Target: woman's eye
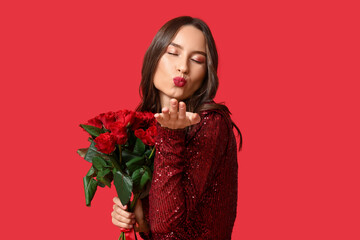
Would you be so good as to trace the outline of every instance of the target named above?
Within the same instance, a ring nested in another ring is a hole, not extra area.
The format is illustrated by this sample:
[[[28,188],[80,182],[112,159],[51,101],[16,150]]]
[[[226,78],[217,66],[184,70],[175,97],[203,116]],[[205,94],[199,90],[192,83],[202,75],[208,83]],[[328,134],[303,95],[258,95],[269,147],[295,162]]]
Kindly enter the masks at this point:
[[[178,55],[178,54],[170,52],[168,52],[168,54],[172,55],[176,55],[174,56]]]
[[[196,60],[197,59],[190,59],[193,61],[197,63],[202,64],[204,62],[200,61]]]

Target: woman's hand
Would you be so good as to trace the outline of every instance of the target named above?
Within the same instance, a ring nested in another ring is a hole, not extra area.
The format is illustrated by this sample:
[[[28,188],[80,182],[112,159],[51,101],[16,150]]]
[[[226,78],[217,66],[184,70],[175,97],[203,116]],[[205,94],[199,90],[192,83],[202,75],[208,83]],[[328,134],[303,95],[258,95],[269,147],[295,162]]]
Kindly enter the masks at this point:
[[[162,109],[162,113],[156,113],[154,116],[159,123],[160,123],[162,127],[166,127],[172,129],[182,129],[200,122],[200,117],[197,113],[187,112],[186,111],[186,106],[184,102],[180,102],[180,103],[175,99],[171,99],[170,102],[170,108],[169,110],[166,106]]]
[[[116,196],[113,200],[113,201],[115,204],[113,206],[113,212],[111,213],[112,219],[112,223],[116,226],[120,227],[122,232],[123,230],[125,233],[127,228],[129,230],[132,229],[134,224],[135,224],[135,214],[126,211],[127,207],[122,205],[120,199],[117,197]]]
[[[135,208],[134,213],[133,213],[126,211],[127,207],[122,205],[120,200],[117,196],[113,200],[114,204],[113,207],[113,211],[111,214],[112,218],[112,222],[115,226],[120,227],[121,231],[126,232],[130,231],[134,227],[136,232],[147,232],[149,231],[149,227],[144,217],[141,200],[139,198],[137,201]],[[135,225],[133,224],[138,223]]]

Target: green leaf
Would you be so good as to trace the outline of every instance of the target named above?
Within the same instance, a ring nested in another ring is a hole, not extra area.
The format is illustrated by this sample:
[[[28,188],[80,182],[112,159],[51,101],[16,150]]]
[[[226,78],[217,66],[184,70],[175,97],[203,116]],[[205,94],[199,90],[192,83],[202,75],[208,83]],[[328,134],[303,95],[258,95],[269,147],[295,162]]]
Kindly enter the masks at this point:
[[[98,170],[98,171],[102,171],[103,169],[107,167],[107,163],[106,162],[102,157],[98,156],[94,156],[92,160],[92,161],[94,168]]]
[[[109,178],[104,177],[112,172],[111,171],[110,169],[105,169],[103,170],[98,172],[97,175],[97,180],[101,183],[109,187],[110,189],[111,185],[111,181],[109,181]]]
[[[125,174],[120,171],[116,171],[115,168],[113,173],[114,175],[114,183],[118,196],[120,199],[123,206],[127,205],[130,199],[132,190],[133,188],[133,183],[131,177]]]
[[[142,167],[143,164],[145,164],[145,158],[143,157],[136,157],[126,162],[126,165],[128,169],[131,174],[136,170]]]
[[[84,158],[87,161],[91,163],[92,163],[94,157],[100,156],[104,159],[110,161],[112,160],[109,158],[114,158],[114,156],[102,153],[103,152],[98,151],[96,147],[95,146],[95,142],[92,141],[91,145],[90,145],[86,154]],[[108,163],[107,162],[108,166],[112,166],[110,165],[112,164]]]
[[[92,161],[93,157],[98,155],[102,153],[98,152],[95,146],[95,142],[92,141],[91,145],[90,145],[86,154],[84,158],[87,161],[91,163],[92,163]]]
[[[138,155],[140,155],[140,156],[144,154],[145,150],[145,144],[138,138],[137,138],[133,152]]]
[[[134,193],[138,193],[144,191],[145,189],[146,184],[151,180],[152,176],[152,174],[150,168],[146,166],[144,166],[134,171],[133,175],[132,173],[133,187],[133,191]]]
[[[141,157],[143,156],[134,153],[126,149],[123,149],[122,152],[122,161],[126,163],[128,161],[132,160],[132,159],[137,157]]]
[[[100,176],[102,179],[102,180],[106,185],[107,186],[110,188],[111,188],[111,183],[113,180],[113,172],[109,169],[105,169],[103,173],[104,176],[102,178],[101,174]]]
[[[109,169],[105,169],[103,170],[98,172],[97,175],[99,177],[104,177],[110,173],[111,173],[111,170]]]
[[[91,206],[91,202],[94,196],[97,189],[97,186],[98,184],[96,180],[88,176],[86,176],[83,178],[84,186],[85,198],[86,202],[86,206]]]
[[[108,186],[110,188],[111,186],[111,182],[107,182],[109,181],[105,178],[103,177],[99,177],[98,175],[97,179],[99,183],[99,186],[101,184],[100,183],[104,185],[100,186],[102,187]]]
[[[146,186],[146,185],[152,178],[152,174],[150,168],[146,166],[142,167],[144,168],[144,173],[141,178],[140,183],[140,187],[139,185],[140,191],[143,191],[145,186]]]
[[[84,158],[88,150],[88,148],[80,148],[82,149],[78,149],[77,152],[80,156]]]
[[[112,168],[114,167],[112,162],[115,161],[117,161],[115,156],[114,155],[110,155],[105,154],[101,155],[102,159],[104,159],[106,164],[107,169],[108,168]]]
[[[133,191],[136,193],[140,191],[139,187],[140,185],[141,178],[144,171],[142,168],[140,168],[133,172],[133,173],[131,177],[133,182]]]
[[[101,134],[106,132],[104,130],[90,125],[80,124],[80,128],[81,127],[92,136],[95,137],[99,136]]]
[[[86,175],[86,176],[90,177],[94,177],[92,176],[96,175],[95,172],[95,170],[93,166],[91,166],[91,167]]]

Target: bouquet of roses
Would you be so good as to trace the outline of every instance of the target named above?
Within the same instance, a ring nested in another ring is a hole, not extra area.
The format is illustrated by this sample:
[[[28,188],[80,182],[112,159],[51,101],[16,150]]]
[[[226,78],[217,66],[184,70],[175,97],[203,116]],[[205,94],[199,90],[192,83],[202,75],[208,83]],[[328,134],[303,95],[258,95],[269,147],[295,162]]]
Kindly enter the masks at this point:
[[[151,181],[153,169],[153,160],[155,152],[154,139],[156,133],[156,121],[152,113],[146,112],[137,112],[126,110],[119,110],[121,111],[103,113],[91,119],[85,124],[79,124],[86,132],[90,134],[89,141],[91,145],[87,148],[82,148],[77,151],[79,155],[92,164],[91,168],[83,179],[85,193],[86,205],[90,206],[98,186],[103,187],[107,186],[111,188],[111,182],[114,182],[117,193],[123,206],[128,205],[128,210],[133,212],[137,199],[143,196]],[[123,231],[120,236],[120,239],[125,239],[125,235]],[[130,200],[133,193],[133,201]]]

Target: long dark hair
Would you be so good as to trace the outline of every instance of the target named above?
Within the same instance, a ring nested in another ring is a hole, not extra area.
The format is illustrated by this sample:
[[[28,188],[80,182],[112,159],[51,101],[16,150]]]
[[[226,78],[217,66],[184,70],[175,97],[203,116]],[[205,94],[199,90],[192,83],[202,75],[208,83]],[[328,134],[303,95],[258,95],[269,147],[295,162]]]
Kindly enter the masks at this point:
[[[198,113],[207,110],[214,110],[221,113],[231,120],[232,125],[236,128],[240,138],[239,145],[239,149],[241,149],[242,143],[242,136],[239,129],[230,117],[231,114],[228,108],[223,104],[213,102],[213,98],[215,97],[219,83],[217,74],[218,62],[218,55],[214,39],[210,30],[206,23],[200,19],[187,16],[182,16],[173,19],[165,23],[156,34],[144,56],[142,71],[142,77],[139,90],[141,98],[141,101],[136,110],[139,111],[149,111],[154,113],[161,112],[161,105],[158,91],[153,84],[153,79],[159,60],[165,52],[167,47],[181,27],[185,25],[191,25],[203,32],[206,41],[207,67],[207,73],[199,89],[191,96],[187,99],[183,100],[187,107],[187,111]]]

